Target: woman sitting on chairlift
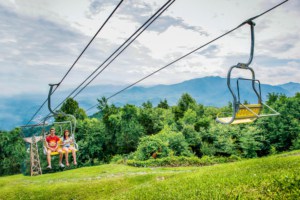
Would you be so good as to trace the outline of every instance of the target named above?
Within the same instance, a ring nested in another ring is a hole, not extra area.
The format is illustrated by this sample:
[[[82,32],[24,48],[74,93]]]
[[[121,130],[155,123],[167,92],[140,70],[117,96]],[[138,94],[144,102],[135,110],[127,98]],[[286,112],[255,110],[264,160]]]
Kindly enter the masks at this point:
[[[66,166],[69,166],[68,156],[69,152],[70,149],[72,152],[73,159],[74,165],[77,165],[76,158],[76,150],[73,145],[74,141],[75,140],[71,137],[73,136],[69,136],[69,131],[67,130],[64,131],[63,142],[63,151],[65,151]]]

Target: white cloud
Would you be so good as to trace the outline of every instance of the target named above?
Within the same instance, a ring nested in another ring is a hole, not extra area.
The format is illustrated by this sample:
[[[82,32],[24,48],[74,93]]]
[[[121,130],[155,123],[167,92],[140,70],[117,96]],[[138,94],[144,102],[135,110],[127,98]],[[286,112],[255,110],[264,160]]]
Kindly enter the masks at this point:
[[[119,2],[118,0],[110,1],[91,0],[43,1],[30,0],[26,1],[16,0],[14,1],[0,1],[0,26],[1,30],[0,35],[0,70],[2,95],[9,96],[30,92],[38,92],[46,95],[48,89],[47,84],[58,82],[71,65],[92,36]],[[234,27],[250,17],[260,13],[280,2],[279,0],[265,1],[261,0],[247,1],[242,2],[237,0],[210,2],[202,0],[190,0],[186,1],[177,1],[159,18],[122,54],[92,84],[112,83],[117,84],[129,84],[160,68]],[[289,2],[260,18],[256,20],[256,46],[253,64],[261,78],[272,84],[299,80],[299,36],[300,26],[298,22],[300,5],[298,1]],[[214,75],[225,76],[229,67],[240,62],[247,62],[250,48],[250,34],[248,25],[240,29],[200,50],[141,83],[146,85],[161,84],[165,83],[169,84],[194,78]],[[167,1],[146,1],[130,0],[123,3],[79,62],[74,68],[61,86],[61,90],[75,87],[80,83],[96,68],[126,39],[160,7]]]
[[[0,79],[1,101],[7,97],[13,97],[20,101],[29,96],[35,95],[34,109],[26,108],[26,116],[29,118],[47,96],[49,88],[48,83],[57,83],[62,77],[120,0],[55,0],[49,1],[25,0],[0,0]],[[233,28],[245,20],[258,14],[281,2],[281,0],[257,0],[249,1],[227,0],[214,1],[198,0],[177,0],[129,47],[98,77],[90,85],[108,84],[117,85],[129,85]],[[298,21],[300,14],[300,1],[289,1],[282,6],[256,20],[255,33],[255,52],[252,65],[258,78],[262,83],[277,84],[289,82],[300,82],[300,43],[299,39],[300,25]],[[143,0],[125,0],[61,85],[58,92],[54,94],[53,99],[55,103],[62,101],[65,97],[61,91],[74,89],[114,51],[166,1],[156,0],[151,1]],[[249,27],[247,25],[181,60],[140,83],[141,85],[171,84],[194,78],[209,76],[217,76],[226,77],[228,68],[240,62],[248,62],[250,47],[250,34]],[[11,109],[21,108],[8,108],[4,104],[0,109],[0,115],[3,119],[13,117],[5,114]],[[249,74],[239,70],[234,76]],[[83,101],[87,98],[83,93],[77,98]],[[44,106],[39,114],[44,114],[48,111]],[[119,90],[119,86],[114,89]]]

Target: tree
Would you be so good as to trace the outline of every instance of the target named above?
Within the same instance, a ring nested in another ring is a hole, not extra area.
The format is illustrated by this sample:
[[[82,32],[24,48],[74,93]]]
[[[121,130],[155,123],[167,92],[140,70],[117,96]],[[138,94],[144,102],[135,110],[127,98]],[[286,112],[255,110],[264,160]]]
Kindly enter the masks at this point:
[[[74,116],[77,119],[83,120],[83,119],[87,118],[87,115],[83,109],[79,107],[78,102],[71,98],[68,98],[63,104],[60,109],[60,111],[66,114],[70,114]],[[65,121],[66,119],[66,117],[62,116],[58,116],[56,119],[56,120],[61,121]]]
[[[163,127],[163,117],[160,110],[156,108],[146,107],[142,108],[144,109],[140,109],[140,113],[138,116],[138,120],[140,124],[144,127],[145,131],[146,134],[149,135],[158,133]]]
[[[77,131],[77,143],[79,146],[78,157],[78,161],[82,164],[86,164],[93,165],[98,163],[103,160],[107,160],[110,158],[107,158],[104,150],[105,142],[105,127],[103,123],[99,120],[94,118],[92,119],[87,118],[79,121]]]
[[[190,125],[187,125],[183,128],[182,132],[185,138],[185,139],[189,146],[196,155],[200,157],[201,155],[200,149],[202,145],[202,139],[199,133],[195,130],[194,126]]]
[[[166,99],[165,99],[162,101],[161,99],[158,105],[156,106],[159,108],[166,109],[170,108],[169,107],[168,103]]]
[[[103,147],[103,151],[105,155],[106,160],[107,160],[112,156],[116,154],[117,154],[118,150],[117,145],[117,133],[119,133],[120,132],[121,120],[120,108],[118,108],[114,105],[108,105],[107,100],[105,97],[100,98],[102,99],[98,99],[99,104],[98,108],[100,113],[99,116],[103,116],[100,118],[105,128],[105,144]]]
[[[26,156],[26,152],[25,143],[23,140],[20,136],[20,129],[16,128],[11,131],[7,132],[1,132],[0,130],[0,176],[3,175],[7,175],[20,173],[20,169],[23,162]]]
[[[144,109],[149,109],[153,108],[153,106],[151,102],[149,101],[145,102],[142,104],[142,106]]]
[[[177,132],[173,131],[170,127],[167,126],[157,134],[153,136],[161,139],[161,141],[165,142],[169,145],[168,146],[175,156],[192,156],[192,154],[190,151],[189,146],[184,136],[181,132]]]
[[[107,155],[111,155],[112,156],[116,154],[120,154],[120,152],[117,145],[117,138],[119,133],[120,135],[121,127],[121,115],[120,113],[116,113],[116,114],[105,115],[107,116],[107,118],[103,118],[103,122],[105,125],[105,144],[104,151],[105,151]]]
[[[198,118],[197,123],[196,121],[194,128],[195,126],[195,130],[199,132],[201,128],[206,129],[207,131],[208,127],[209,129],[210,123],[212,120],[211,118],[207,117],[203,117],[199,119]]]
[[[270,105],[274,103],[278,100],[279,96],[278,94],[274,93],[268,93],[267,97],[268,101],[267,99],[267,104]]]
[[[189,94],[185,93],[184,93],[179,100],[177,106],[174,107],[173,112],[174,112],[176,121],[184,116],[184,113],[189,109],[196,110],[197,106],[196,100],[192,98]]]
[[[293,142],[299,137],[300,127],[299,118],[300,120],[300,100],[297,96],[293,97],[287,97],[283,95],[279,95],[276,100],[271,106],[281,114],[275,117],[270,117],[260,120],[263,131],[267,133],[266,137],[268,138],[269,144],[274,146],[277,151],[286,151],[293,147]]]
[[[161,158],[166,157],[171,155],[180,156],[192,156],[192,154],[189,150],[188,144],[185,139],[182,133],[180,132],[175,132],[170,129],[171,128],[167,126],[161,131],[156,135],[146,136],[142,138],[141,138],[137,149],[135,153],[134,152],[135,158],[135,159],[140,160],[146,160],[152,158],[150,157]]]
[[[108,103],[108,102],[107,98],[103,96],[101,99],[97,99],[99,104],[97,108],[101,111],[104,111],[108,109],[109,108]]]
[[[63,113],[74,115],[74,117],[76,113],[79,108],[78,102],[71,98],[68,98],[63,104],[60,109],[60,111],[65,112]]]
[[[214,150],[213,151],[214,155],[221,156],[229,156],[235,154],[237,154],[237,146],[236,142],[241,132],[240,128],[237,126],[226,126],[222,124],[212,123],[209,128],[208,130],[201,129],[200,134],[202,139],[202,143],[205,144],[202,148],[202,150],[204,150],[207,152],[201,152],[206,156],[208,151],[209,152],[207,148],[210,147]]]
[[[258,157],[258,152],[259,152],[263,146],[263,137],[261,131],[255,127],[250,126],[246,126],[246,127],[242,129],[242,133],[240,138],[239,140],[240,146],[242,150],[242,156],[248,158]]]
[[[152,136],[146,136],[141,138],[137,149],[135,153],[134,154],[135,156],[133,157],[137,160],[141,160],[141,161],[150,159],[151,157],[156,158],[160,158],[169,156],[170,150],[167,143],[162,141],[160,138]]]
[[[196,124],[197,118],[197,114],[194,110],[190,109],[188,109],[184,114],[182,118],[180,120],[179,118],[179,123],[184,127],[186,125],[193,125],[194,127],[195,122]]]
[[[114,104],[110,105],[108,105],[108,101],[107,98],[103,97],[101,99],[97,99],[99,104],[97,108],[99,109],[99,113],[101,113],[97,116],[102,116],[103,120],[104,124],[105,122],[106,127],[109,127],[108,120],[110,116],[111,115],[116,114],[120,111],[119,110]]]
[[[140,137],[144,136],[145,132],[144,128],[143,127],[138,121],[138,109],[133,105],[126,104],[122,109],[120,114],[121,120],[119,125],[120,129],[119,130],[116,134],[116,140],[119,154],[126,154],[135,151],[137,147],[138,143]]]

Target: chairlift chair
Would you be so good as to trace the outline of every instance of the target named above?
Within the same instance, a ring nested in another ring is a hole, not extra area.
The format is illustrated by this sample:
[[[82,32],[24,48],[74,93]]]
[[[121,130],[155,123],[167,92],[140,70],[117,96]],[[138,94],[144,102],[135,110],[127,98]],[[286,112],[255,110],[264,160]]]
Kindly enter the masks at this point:
[[[232,106],[233,110],[232,114],[228,116],[227,113],[219,113],[217,116],[216,121],[223,124],[235,124],[250,123],[261,117],[267,117],[279,115],[279,113],[266,104],[262,102],[260,81],[255,78],[255,73],[253,69],[248,66],[252,63],[254,48],[254,29],[255,23],[249,20],[244,23],[249,24],[251,29],[251,49],[249,61],[246,63],[239,63],[231,67],[228,72],[227,77],[227,85],[231,94],[233,97],[233,102]],[[244,104],[240,102],[240,91],[239,82],[241,81],[250,81],[252,84],[252,88],[255,93],[257,97],[257,104]],[[246,78],[237,78],[237,86],[238,98],[237,96],[232,88],[232,82],[231,84],[232,79],[231,74],[234,69],[242,69],[251,71],[252,76],[250,79]],[[271,111],[271,113],[267,114],[261,114],[263,107]],[[255,87],[258,83],[258,89]]]
[[[53,89],[54,86],[58,87],[58,84],[49,84],[50,88],[48,96],[48,108],[51,114],[45,117],[44,120],[43,124],[45,125],[51,118],[60,117],[66,117],[68,120],[63,121],[59,122],[53,122],[50,127],[54,127],[59,134],[57,134],[58,136],[62,138],[64,134],[64,130],[69,130],[70,134],[70,137],[74,138],[73,139],[73,143],[72,145],[75,149],[75,151],[78,151],[78,144],[76,143],[75,136],[76,123],[76,119],[73,115],[69,114],[66,114],[62,112],[54,112],[51,108],[51,96]],[[48,135],[48,131],[46,130],[46,126],[44,126],[43,133],[44,139],[43,146],[44,154],[47,155],[47,143],[46,138]],[[51,156],[53,155],[57,155],[60,153],[56,152],[51,152]],[[60,140],[59,145],[62,145],[62,140]],[[71,150],[69,150],[69,153],[71,153]],[[63,150],[63,154],[65,153]]]

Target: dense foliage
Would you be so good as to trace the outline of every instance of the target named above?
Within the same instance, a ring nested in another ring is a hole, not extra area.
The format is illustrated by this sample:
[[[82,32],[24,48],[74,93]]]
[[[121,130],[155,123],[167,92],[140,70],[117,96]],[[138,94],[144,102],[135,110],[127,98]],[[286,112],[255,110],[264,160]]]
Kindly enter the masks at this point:
[[[87,116],[73,99],[67,100],[60,110],[76,116],[78,121],[76,132],[76,139],[80,149],[77,153],[79,166],[95,165],[108,162],[117,154],[120,158],[143,162],[148,160],[159,159],[176,156],[193,158],[212,157],[222,157],[226,158],[233,157],[252,158],[300,148],[300,94],[298,93],[293,97],[275,94],[269,94],[267,104],[279,112],[280,116],[259,119],[252,124],[242,125],[227,125],[217,124],[214,120],[218,112],[230,111],[231,104],[222,108],[207,107],[197,103],[189,94],[183,94],[176,105],[170,106],[166,100],[161,101],[157,106],[153,106],[151,102],[146,102],[140,107],[127,104],[122,107],[110,106],[105,98],[99,99],[98,111],[92,118]],[[23,160],[27,155],[25,145],[19,134],[18,128],[8,132],[0,132],[0,175],[19,173]],[[42,167],[46,166],[45,157],[41,152]],[[55,120],[63,120],[58,118]]]
[[[19,133],[20,129],[15,129],[9,132],[1,132],[0,130],[0,175],[6,175],[20,173],[21,164],[25,158],[26,151],[25,144]]]

